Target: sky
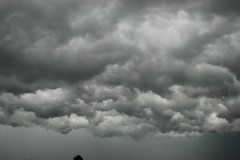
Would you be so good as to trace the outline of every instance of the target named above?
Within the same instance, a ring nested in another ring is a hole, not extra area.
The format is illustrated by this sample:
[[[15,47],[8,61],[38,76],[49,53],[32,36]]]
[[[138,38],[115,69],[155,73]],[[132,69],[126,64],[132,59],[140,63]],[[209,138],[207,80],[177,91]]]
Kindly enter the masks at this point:
[[[240,10],[240,0],[0,0],[0,159],[12,160],[17,159],[30,158],[45,160],[54,159],[65,160],[70,159],[77,153],[82,154],[84,159],[89,160],[104,159],[108,160],[119,159],[157,160],[161,158],[165,160],[190,159],[188,160],[215,159],[224,160],[230,158],[234,160],[240,157],[236,150],[240,145],[236,142],[240,140]]]

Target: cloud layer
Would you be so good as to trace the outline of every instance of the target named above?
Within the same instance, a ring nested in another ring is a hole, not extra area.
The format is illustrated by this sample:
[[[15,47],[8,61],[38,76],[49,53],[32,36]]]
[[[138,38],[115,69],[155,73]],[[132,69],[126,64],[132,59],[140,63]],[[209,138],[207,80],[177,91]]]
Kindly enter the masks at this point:
[[[30,127],[35,125],[65,133],[77,129],[85,128],[100,137],[127,136],[138,138],[149,136],[168,135],[172,136],[189,135],[197,135],[207,132],[240,132],[240,77],[239,66],[240,54],[239,5],[237,0],[223,1],[212,0],[208,1],[186,0],[177,1],[155,0],[146,1],[126,0],[89,0],[59,0],[0,0],[0,52],[0,124],[5,125]]]

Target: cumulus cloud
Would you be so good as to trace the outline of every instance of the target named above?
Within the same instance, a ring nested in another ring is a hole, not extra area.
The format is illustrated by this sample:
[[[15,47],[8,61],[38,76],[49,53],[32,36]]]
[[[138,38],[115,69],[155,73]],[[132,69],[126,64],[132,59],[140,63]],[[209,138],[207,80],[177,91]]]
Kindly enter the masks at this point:
[[[240,53],[239,6],[237,0],[223,1],[200,1],[192,0],[170,1],[163,0],[159,1],[111,0],[90,1],[80,0],[61,1],[53,0],[36,1],[30,0],[0,0],[0,7],[1,12],[0,43],[0,124],[5,125],[30,127],[39,126],[66,134],[72,130],[84,128],[101,137],[124,136],[139,138],[150,136],[166,135],[173,136],[196,135],[208,132],[239,132],[240,77],[239,66]]]

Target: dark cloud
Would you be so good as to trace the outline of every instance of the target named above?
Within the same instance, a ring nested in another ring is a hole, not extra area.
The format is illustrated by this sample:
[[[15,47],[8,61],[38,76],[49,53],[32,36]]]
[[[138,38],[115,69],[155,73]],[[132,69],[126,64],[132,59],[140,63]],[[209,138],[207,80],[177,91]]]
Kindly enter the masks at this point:
[[[194,0],[170,0],[172,1],[166,0],[151,0],[147,1],[141,0],[119,0],[122,5],[123,3],[124,9],[128,10],[128,12],[133,12],[138,11],[136,12],[141,12],[150,8],[156,8],[160,7],[162,9],[170,11],[174,13],[180,10],[186,10],[191,12],[192,13],[201,12],[199,13],[203,14],[208,17],[209,16],[215,15],[228,16],[231,18],[238,17],[240,8],[239,7],[240,5],[238,0],[227,0],[229,1],[223,0],[200,0],[202,1]]]
[[[215,14],[227,15],[231,15],[235,16],[239,15],[240,6],[240,2],[236,0],[227,0],[229,1],[221,0],[210,0],[212,1],[207,1],[206,4],[206,8],[208,8],[210,12],[217,13]]]
[[[239,132],[240,116],[238,107],[239,103],[240,84],[239,61],[240,41],[238,11],[237,1],[194,1],[189,0],[175,1],[144,1],[126,0],[76,1],[53,0],[35,1],[31,0],[9,1],[1,0],[0,5],[1,9],[0,45],[0,123],[4,125],[32,127],[33,126],[40,126],[58,131],[62,133],[67,133],[75,129],[85,128],[100,137],[125,136],[136,138],[151,136],[180,136],[197,135],[208,132]]]

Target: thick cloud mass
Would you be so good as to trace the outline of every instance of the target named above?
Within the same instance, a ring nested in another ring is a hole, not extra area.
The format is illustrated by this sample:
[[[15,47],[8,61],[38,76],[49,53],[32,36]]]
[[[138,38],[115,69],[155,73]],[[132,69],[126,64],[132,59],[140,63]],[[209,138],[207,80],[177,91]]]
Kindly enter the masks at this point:
[[[0,0],[0,121],[1,125],[22,126],[26,127],[39,126],[65,133],[75,129],[85,128],[100,137],[127,136],[138,138],[149,136],[174,136],[197,135],[208,132],[240,132],[240,126],[240,37],[239,0],[222,1],[210,0],[183,0],[179,1],[155,0],[146,1],[130,0],[6,0]]]

